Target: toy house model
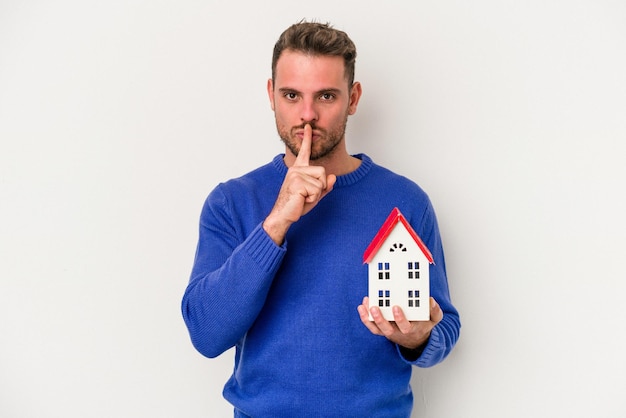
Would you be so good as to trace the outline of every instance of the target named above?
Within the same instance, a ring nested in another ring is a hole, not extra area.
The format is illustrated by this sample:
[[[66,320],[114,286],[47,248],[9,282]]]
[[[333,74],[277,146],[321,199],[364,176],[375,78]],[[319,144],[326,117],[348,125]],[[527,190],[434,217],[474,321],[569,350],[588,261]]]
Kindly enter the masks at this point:
[[[393,321],[392,307],[396,305],[400,307],[409,321],[430,320],[429,293],[429,265],[434,262],[431,253],[407,221],[398,208],[394,208],[366,250],[363,257],[364,263],[368,263],[368,289],[370,305],[379,307],[385,319]]]

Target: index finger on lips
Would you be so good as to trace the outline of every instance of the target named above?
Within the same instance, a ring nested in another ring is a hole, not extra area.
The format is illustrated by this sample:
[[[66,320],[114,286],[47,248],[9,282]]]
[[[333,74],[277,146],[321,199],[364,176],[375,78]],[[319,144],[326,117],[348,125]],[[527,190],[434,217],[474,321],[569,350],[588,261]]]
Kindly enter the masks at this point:
[[[304,133],[299,152],[295,161],[295,166],[309,166],[310,157],[311,151],[312,133],[312,129],[309,123],[304,126]]]

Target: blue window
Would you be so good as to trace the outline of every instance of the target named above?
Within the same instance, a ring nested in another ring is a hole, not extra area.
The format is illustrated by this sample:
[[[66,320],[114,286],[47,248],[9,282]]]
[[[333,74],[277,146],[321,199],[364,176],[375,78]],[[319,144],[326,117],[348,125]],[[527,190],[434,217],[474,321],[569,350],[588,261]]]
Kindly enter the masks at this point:
[[[390,271],[389,273],[390,268],[390,264],[388,263],[378,263],[378,276],[379,280],[389,280],[390,278]]]
[[[390,291],[388,290],[379,290],[378,293],[378,306],[381,307],[389,307],[390,305]]]

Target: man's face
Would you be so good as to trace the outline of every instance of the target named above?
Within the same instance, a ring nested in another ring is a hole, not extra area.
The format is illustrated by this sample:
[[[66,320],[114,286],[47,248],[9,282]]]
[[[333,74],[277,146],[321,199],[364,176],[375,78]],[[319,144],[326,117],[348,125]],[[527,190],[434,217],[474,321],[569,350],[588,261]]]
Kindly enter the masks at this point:
[[[347,116],[355,113],[359,95],[353,91],[361,89],[350,89],[346,78],[343,58],[334,56],[314,56],[286,49],[277,61],[274,81],[268,80],[268,93],[275,116],[278,133],[287,148],[295,157],[299,153],[305,124],[309,123],[313,130],[311,156],[311,161],[330,156],[344,140]]]

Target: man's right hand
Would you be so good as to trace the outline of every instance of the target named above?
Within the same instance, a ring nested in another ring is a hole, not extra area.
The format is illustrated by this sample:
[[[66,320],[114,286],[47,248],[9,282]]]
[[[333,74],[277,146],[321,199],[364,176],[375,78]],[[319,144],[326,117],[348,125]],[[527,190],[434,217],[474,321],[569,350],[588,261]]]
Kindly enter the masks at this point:
[[[263,223],[263,227],[275,243],[281,245],[290,226],[316,206],[318,202],[332,190],[337,177],[333,174],[327,175],[323,166],[309,166],[312,140],[312,127],[306,123],[300,149],[294,163],[288,170],[273,209]]]

